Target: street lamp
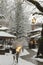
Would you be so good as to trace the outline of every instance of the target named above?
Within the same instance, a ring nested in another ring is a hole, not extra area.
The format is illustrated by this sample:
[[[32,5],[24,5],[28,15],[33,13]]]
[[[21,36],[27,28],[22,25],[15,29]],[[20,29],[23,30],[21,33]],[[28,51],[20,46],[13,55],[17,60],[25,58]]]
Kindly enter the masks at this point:
[[[32,22],[34,25],[36,23],[36,19],[37,18],[33,17]]]
[[[32,30],[36,29],[35,28],[36,18],[34,16],[32,19]]]

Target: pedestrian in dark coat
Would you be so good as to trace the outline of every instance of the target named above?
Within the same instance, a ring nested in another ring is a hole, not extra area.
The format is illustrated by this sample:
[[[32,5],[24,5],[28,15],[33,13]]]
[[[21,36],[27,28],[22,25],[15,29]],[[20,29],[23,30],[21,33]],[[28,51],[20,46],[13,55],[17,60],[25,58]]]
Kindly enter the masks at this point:
[[[41,36],[38,40],[38,49],[37,56],[35,57],[39,57],[41,53],[42,57],[43,55],[43,23],[42,26]]]

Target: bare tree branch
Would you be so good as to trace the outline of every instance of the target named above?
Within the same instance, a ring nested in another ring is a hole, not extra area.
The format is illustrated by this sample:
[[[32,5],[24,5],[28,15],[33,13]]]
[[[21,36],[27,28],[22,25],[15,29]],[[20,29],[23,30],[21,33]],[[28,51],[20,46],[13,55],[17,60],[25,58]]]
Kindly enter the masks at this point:
[[[28,1],[35,5],[39,11],[43,12],[43,8],[40,4],[40,3],[34,0],[26,0]]]
[[[43,13],[40,13],[37,12],[33,13],[33,15],[38,14],[39,15],[43,15]]]

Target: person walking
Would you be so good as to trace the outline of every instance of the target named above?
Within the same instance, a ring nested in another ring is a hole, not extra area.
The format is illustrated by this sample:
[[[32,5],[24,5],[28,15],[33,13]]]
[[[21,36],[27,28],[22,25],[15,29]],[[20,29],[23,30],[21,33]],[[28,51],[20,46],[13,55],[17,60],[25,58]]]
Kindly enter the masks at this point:
[[[37,56],[35,57],[39,57],[41,55],[42,58],[43,56],[43,23],[42,26],[41,36],[38,40],[38,49]]]

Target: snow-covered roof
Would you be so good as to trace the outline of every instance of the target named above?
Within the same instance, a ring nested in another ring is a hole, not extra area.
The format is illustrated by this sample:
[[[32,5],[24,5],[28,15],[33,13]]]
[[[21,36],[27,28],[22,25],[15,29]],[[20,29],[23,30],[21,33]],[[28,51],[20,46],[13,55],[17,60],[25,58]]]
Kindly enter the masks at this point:
[[[31,32],[37,32],[42,30],[41,26],[40,28],[38,28],[34,30],[28,31]]]
[[[34,38],[40,36],[41,36],[41,34],[37,34],[32,36],[29,38]]]
[[[0,31],[0,37],[7,38],[15,38],[17,37],[6,32]]]
[[[4,27],[0,27],[1,32],[3,30],[8,30],[10,28]]]

